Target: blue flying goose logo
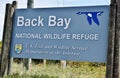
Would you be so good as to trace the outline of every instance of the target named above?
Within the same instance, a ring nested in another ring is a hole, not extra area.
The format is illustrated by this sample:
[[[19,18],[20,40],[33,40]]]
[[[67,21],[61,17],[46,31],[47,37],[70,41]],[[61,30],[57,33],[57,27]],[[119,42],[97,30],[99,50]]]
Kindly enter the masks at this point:
[[[100,15],[104,12],[103,11],[100,11],[96,12],[80,12],[76,13],[79,15],[84,14],[88,17],[87,18],[89,25],[92,25],[92,20],[98,25],[100,25],[98,18],[98,16],[102,16]]]

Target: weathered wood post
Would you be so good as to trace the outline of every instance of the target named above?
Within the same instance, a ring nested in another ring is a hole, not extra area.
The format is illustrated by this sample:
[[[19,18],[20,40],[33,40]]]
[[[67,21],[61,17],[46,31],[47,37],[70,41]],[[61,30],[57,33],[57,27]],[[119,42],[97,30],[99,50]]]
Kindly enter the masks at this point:
[[[66,60],[62,60],[60,61],[61,65],[62,68],[66,68]]]
[[[111,0],[110,16],[110,23],[109,27],[110,25],[109,34],[110,32],[109,37],[108,54],[107,69],[106,78],[120,78],[120,0]]]
[[[43,60],[44,68],[46,68],[46,59]]]
[[[34,0],[28,0],[27,7],[28,8],[34,8]],[[30,68],[32,60],[30,57],[28,60],[28,70]]]
[[[8,58],[10,58],[8,59],[8,71],[7,74],[9,75],[9,74],[11,74],[12,70],[13,57],[10,57],[10,52],[9,52],[9,57]],[[13,15],[16,8],[17,8],[17,1],[14,1],[12,2],[12,13],[11,14],[12,19],[11,20],[12,22],[11,22],[11,25],[13,25],[13,21],[12,20],[13,20]],[[11,36],[12,36],[12,30],[11,30]],[[12,37],[11,37],[12,38]],[[11,39],[10,39],[11,40]],[[10,43],[11,43],[11,42]],[[9,50],[10,51],[10,50]]]
[[[114,63],[113,74],[113,78],[120,78],[120,0],[116,0],[117,4],[116,3],[117,7],[116,20],[115,33],[115,43],[114,56],[114,61],[113,65]]]
[[[6,11],[5,15],[4,28],[3,36],[2,43],[3,41],[2,48],[1,59],[0,72],[0,77],[4,77],[5,74],[8,74],[8,69],[10,54],[9,52],[10,48],[11,35],[12,29],[12,19],[14,10],[13,9],[13,5],[11,4],[6,4]]]
[[[34,8],[34,0],[28,0],[27,4],[27,8]]]
[[[31,65],[32,59],[30,58],[28,59],[23,59],[24,65],[24,66],[28,71]],[[34,8],[34,0],[28,0],[27,3],[27,8]]]
[[[114,53],[114,47],[115,43],[114,45],[115,37],[115,33],[116,19],[116,1],[115,0],[111,0],[110,11],[109,24],[109,35],[108,40],[109,38],[108,43],[108,51],[107,55],[108,53],[107,58],[107,65],[106,78],[113,78],[113,67]]]

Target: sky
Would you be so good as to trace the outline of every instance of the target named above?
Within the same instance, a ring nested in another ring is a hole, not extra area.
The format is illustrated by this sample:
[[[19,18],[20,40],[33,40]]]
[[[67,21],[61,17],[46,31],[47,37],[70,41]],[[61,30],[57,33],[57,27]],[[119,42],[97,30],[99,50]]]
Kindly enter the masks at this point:
[[[110,4],[110,0],[34,0],[34,8],[39,8],[54,7],[68,7],[71,6],[69,7],[74,6],[89,6],[104,5],[109,5]],[[13,0],[1,0],[0,3],[0,40],[2,40],[3,31],[4,21],[5,7],[6,3],[12,3]],[[18,1],[18,8],[27,8],[27,0],[15,0]]]

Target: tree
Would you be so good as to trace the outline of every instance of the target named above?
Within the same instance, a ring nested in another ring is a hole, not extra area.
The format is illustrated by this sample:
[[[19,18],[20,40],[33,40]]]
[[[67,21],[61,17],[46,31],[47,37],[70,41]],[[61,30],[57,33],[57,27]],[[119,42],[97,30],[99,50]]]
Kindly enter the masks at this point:
[[[0,41],[0,50],[2,46],[2,41]]]

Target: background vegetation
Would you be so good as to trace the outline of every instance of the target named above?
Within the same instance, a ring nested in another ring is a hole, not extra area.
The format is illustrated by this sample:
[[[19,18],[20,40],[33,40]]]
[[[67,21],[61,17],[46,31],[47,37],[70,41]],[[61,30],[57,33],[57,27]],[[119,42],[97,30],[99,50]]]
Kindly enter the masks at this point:
[[[4,77],[7,78],[105,78],[106,68],[105,64],[103,63],[97,63],[83,62],[79,62],[67,61],[67,65],[66,68],[62,67],[61,66],[59,62],[57,63],[54,61],[47,61],[47,65],[45,67],[44,64],[42,62],[38,63],[34,63],[33,61],[32,65],[31,65],[29,70],[27,70],[23,67],[23,63],[22,62],[20,63],[14,62],[12,65],[12,74],[8,76]]]
[[[0,50],[2,46],[2,42],[0,40]]]

